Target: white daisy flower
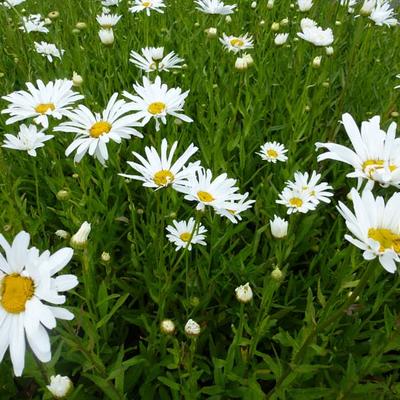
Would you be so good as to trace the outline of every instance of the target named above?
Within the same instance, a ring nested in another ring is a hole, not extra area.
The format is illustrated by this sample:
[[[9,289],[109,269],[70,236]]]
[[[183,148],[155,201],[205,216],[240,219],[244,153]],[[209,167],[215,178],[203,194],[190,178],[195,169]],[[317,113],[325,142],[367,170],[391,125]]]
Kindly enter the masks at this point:
[[[179,221],[173,220],[173,225],[167,225],[166,230],[170,233],[166,235],[170,242],[174,243],[176,247],[176,252],[182,248],[186,248],[191,252],[192,245],[197,244],[201,245],[206,246],[205,238],[204,234],[208,231],[204,226],[200,224],[196,227],[196,223],[194,218],[191,218],[187,221]]]
[[[5,134],[5,139],[4,143],[1,147],[17,150],[27,151],[28,154],[35,157],[37,155],[36,150],[38,148],[44,147],[44,142],[48,141],[54,137],[53,135],[46,135],[43,130],[38,131],[37,126],[33,125],[25,126],[27,125],[23,124],[19,126],[20,130],[17,136],[10,134]]]
[[[311,26],[307,24],[310,22],[315,22],[306,18],[305,22],[301,21],[302,32],[297,33],[297,35],[304,40],[309,42],[317,46],[328,46],[332,44],[334,40],[332,29],[328,28],[325,30],[318,26]]]
[[[297,0],[297,4],[301,12],[305,12],[311,9],[313,5],[313,0]]]
[[[102,3],[101,3],[104,7],[117,6],[120,4],[121,0],[102,0]]]
[[[152,47],[141,48],[142,55],[134,51],[131,51],[129,61],[136,65],[139,68],[146,72],[159,71],[168,71],[174,68],[182,68],[181,64],[184,60],[176,55],[173,51],[169,53],[164,57],[164,47],[160,47],[156,48]]]
[[[235,185],[237,180],[227,178],[227,174],[223,173],[213,180],[211,170],[202,168],[195,172],[195,174],[189,177],[187,182],[183,185],[176,185],[174,189],[185,194],[185,200],[194,201],[198,202],[196,209],[199,210],[204,210],[205,206],[210,206],[216,209],[229,209],[232,205],[232,201],[236,201],[242,199],[242,194],[237,193],[238,189]]]
[[[216,214],[223,216],[229,219],[232,223],[236,223],[242,220],[241,213],[252,207],[256,200],[247,200],[249,193],[246,193],[241,196],[238,201],[229,201],[225,204],[225,208],[215,208]]]
[[[61,49],[58,49],[55,44],[49,43],[42,41],[40,43],[36,42],[34,42],[35,48],[37,53],[42,55],[42,56],[47,58],[49,62],[53,62],[53,57],[61,59],[62,55],[64,54],[65,50]]]
[[[15,376],[21,376],[24,368],[25,351],[26,347],[25,336],[36,357],[42,362],[49,362],[51,358],[50,340],[46,329],[53,329],[56,325],[56,319],[72,320],[75,316],[65,308],[48,305],[48,303],[60,305],[65,303],[66,297],[58,293],[67,291],[75,287],[79,283],[75,275],[62,275],[55,277],[53,276],[66,266],[72,257],[74,251],[70,248],[62,248],[52,255],[48,250],[39,255],[39,250],[34,247],[29,248],[30,235],[22,230],[15,238],[11,245],[0,234],[0,245],[5,253],[5,257],[0,254],[0,285],[1,289],[0,308],[0,362],[2,359],[8,347],[9,349]]]
[[[345,235],[345,239],[357,247],[364,251],[363,255],[364,259],[369,260],[379,257],[379,260],[384,269],[391,273],[396,271],[396,262],[400,262],[400,193],[395,193],[386,203],[382,197],[374,197],[370,191],[364,190],[361,197],[354,187],[351,191],[351,196],[354,208],[354,213],[349,210],[343,203],[339,202],[338,210],[345,219],[347,227],[353,236]]]
[[[281,194],[279,194],[279,200],[276,200],[276,203],[284,205],[287,207],[287,214],[290,214],[298,212],[302,213],[306,213],[309,211],[315,210],[316,204],[311,201],[311,197],[307,192],[303,191],[298,191],[289,187],[285,187]]]
[[[213,14],[226,15],[234,13],[234,9],[235,9],[237,5],[236,4],[232,5],[225,5],[222,1],[218,0],[194,0],[197,5],[196,9],[204,13],[209,14]]]
[[[229,36],[224,33],[223,32],[223,37],[219,39],[226,49],[227,50],[232,52],[237,53],[241,51],[253,48],[253,41],[252,36],[248,35],[248,32],[244,35],[238,36],[233,36],[231,35]]]
[[[278,33],[280,34],[276,34],[274,40],[275,45],[280,46],[286,43],[289,36],[289,33]]]
[[[161,144],[161,156],[154,147],[145,147],[145,151],[147,159],[135,152],[131,152],[142,164],[128,161],[128,165],[138,172],[141,175],[118,174],[124,177],[135,180],[144,181],[143,186],[157,189],[171,185],[173,186],[185,184],[188,178],[193,175],[200,166],[200,162],[190,163],[187,167],[185,165],[191,156],[197,152],[198,148],[191,144],[179,158],[172,164],[172,160],[178,144],[177,140],[174,142],[168,155],[167,153],[168,143],[164,137]]]
[[[192,122],[193,120],[181,112],[184,106],[185,100],[189,93],[189,91],[184,92],[179,88],[168,89],[167,85],[161,83],[160,77],[156,77],[154,84],[147,77],[143,77],[143,87],[138,84],[132,85],[137,95],[133,95],[125,90],[122,95],[132,101],[128,105],[135,112],[135,118],[140,121],[145,125],[153,118],[155,119],[157,132],[160,128],[160,120],[165,125],[167,115],[171,115],[186,122]]]
[[[6,0],[1,3],[3,6],[10,9],[11,8],[16,7],[16,6],[21,4],[25,2],[27,0]]]
[[[375,116],[368,121],[364,121],[361,126],[361,133],[350,113],[342,115],[342,121],[353,147],[354,151],[345,146],[332,143],[316,143],[316,149],[324,148],[329,151],[318,156],[318,161],[329,159],[340,161],[352,165],[355,171],[346,175],[347,177],[358,178],[358,188],[360,188],[362,181],[366,178],[368,190],[373,188],[374,182],[378,182],[381,186],[386,187],[390,185],[400,188],[400,139],[395,137],[397,124],[394,121],[389,127],[387,133],[380,129],[380,116]]]
[[[147,16],[150,16],[150,11],[152,10],[160,13],[164,13],[165,12],[161,9],[166,7],[163,0],[134,0],[133,2],[133,6],[129,8],[130,13],[135,13],[140,12],[144,10],[146,11]]]
[[[62,118],[70,108],[69,106],[75,102],[84,98],[84,96],[71,90],[73,83],[71,80],[59,80],[51,81],[45,85],[41,80],[37,80],[37,88],[31,83],[25,83],[29,91],[16,91],[6,96],[2,96],[3,99],[11,103],[8,108],[1,111],[1,113],[10,114],[10,118],[6,121],[6,125],[34,117],[35,123],[39,124],[46,128],[48,127],[48,117],[50,116],[58,120]]]
[[[19,29],[22,30],[27,33],[34,32],[48,33],[49,32],[48,28],[46,28],[44,19],[42,21],[42,16],[39,14],[32,14],[27,17],[23,16],[22,19],[22,24]]]
[[[280,239],[286,237],[288,232],[288,221],[279,217],[276,215],[274,215],[274,219],[269,221],[270,225],[271,233],[274,238]]]
[[[395,15],[394,10],[391,6],[389,2],[385,0],[377,0],[375,7],[372,11],[369,17],[376,25],[381,26],[383,25],[390,26],[388,27],[398,25],[398,20],[393,16]]]
[[[112,28],[108,29],[110,28],[104,29],[103,28],[99,30],[98,34],[100,39],[103,44],[108,46],[113,44],[115,39],[114,37],[114,33]]]
[[[74,110],[66,114],[70,121],[65,122],[53,129],[56,131],[77,133],[75,139],[68,147],[65,152],[68,157],[72,152],[76,150],[74,161],[79,163],[86,153],[97,159],[104,165],[108,158],[107,144],[111,140],[117,143],[121,143],[121,139],[130,139],[132,135],[142,138],[144,136],[133,127],[141,126],[130,113],[130,109],[125,101],[121,99],[117,101],[118,93],[114,93],[111,97],[105,110],[101,113],[94,113],[84,105],[80,105]]]
[[[264,160],[268,162],[276,163],[278,161],[285,162],[289,158],[284,154],[287,153],[287,149],[285,149],[284,145],[275,141],[273,142],[267,142],[260,147],[260,151],[256,153],[258,155]]]
[[[303,173],[299,172],[295,172],[294,177],[295,178],[294,182],[290,181],[286,182],[287,187],[299,192],[304,192],[308,194],[311,202],[317,205],[320,202],[330,203],[329,197],[333,197],[333,193],[329,192],[329,190],[334,189],[325,182],[318,183],[322,175],[316,173],[316,171],[313,171],[310,177],[308,172]]]
[[[106,13],[102,12],[104,13],[100,15],[97,15],[96,19],[100,26],[105,29],[109,29],[113,27],[118,23],[122,16],[115,14]]]

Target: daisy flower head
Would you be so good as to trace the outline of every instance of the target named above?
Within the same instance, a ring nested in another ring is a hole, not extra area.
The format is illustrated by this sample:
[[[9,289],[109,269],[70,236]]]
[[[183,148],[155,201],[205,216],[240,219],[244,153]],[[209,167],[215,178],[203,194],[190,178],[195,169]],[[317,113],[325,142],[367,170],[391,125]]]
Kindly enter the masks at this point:
[[[39,14],[32,14],[27,17],[23,16],[22,19],[22,23],[19,29],[27,33],[34,32],[47,33],[49,32],[48,28],[46,28],[44,20],[42,20],[42,16]]]
[[[17,91],[2,97],[5,100],[12,103],[0,113],[9,114],[10,118],[6,121],[7,125],[30,118],[34,118],[34,122],[41,125],[47,129],[49,122],[48,117],[52,117],[59,120],[67,113],[73,103],[84,98],[84,96],[71,90],[73,83],[71,80],[60,80],[50,81],[46,85],[40,80],[36,80],[37,88],[31,83],[25,83],[29,91]]]
[[[34,42],[36,52],[47,58],[49,62],[53,62],[53,57],[61,59],[62,55],[64,54],[65,50],[61,49],[58,49],[55,44],[49,43],[42,41],[40,43],[36,42]]]
[[[141,126],[133,116],[129,113],[130,109],[124,99],[118,99],[118,93],[114,93],[111,97],[106,107],[102,113],[93,113],[90,109],[83,105],[79,105],[76,109],[67,113],[68,121],[60,124],[53,130],[70,133],[76,133],[75,139],[68,147],[65,152],[68,157],[72,152],[76,150],[74,161],[79,163],[86,153],[97,159],[104,165],[108,158],[108,154],[107,145],[111,140],[119,144],[124,139],[130,139],[132,135],[142,138],[144,136],[133,127]]]
[[[289,33],[278,33],[280,34],[276,34],[274,40],[275,45],[280,46],[286,43],[288,39],[289,35]]]
[[[169,53],[164,57],[164,48],[162,47],[154,48],[156,47],[146,47],[141,49],[142,55],[132,50],[130,54],[131,58],[128,60],[139,68],[146,72],[161,71],[168,71],[175,68],[182,68],[181,64],[184,60],[176,55],[173,51]]]
[[[38,131],[37,126],[33,125],[26,126],[25,124],[21,124],[19,128],[19,132],[17,136],[10,134],[5,134],[5,139],[4,143],[1,147],[17,150],[27,151],[28,155],[35,157],[37,154],[35,150],[44,146],[44,142],[48,141],[54,137],[53,135],[46,135],[43,130]]]
[[[189,177],[193,175],[200,167],[200,162],[190,163],[187,167],[186,164],[191,156],[197,152],[198,148],[191,144],[179,158],[173,163],[173,159],[178,143],[177,141],[172,144],[169,154],[167,154],[168,144],[164,137],[161,144],[161,152],[160,156],[154,147],[145,147],[145,151],[147,159],[135,152],[131,153],[141,162],[139,163],[128,161],[128,165],[141,175],[118,174],[124,177],[135,180],[144,181],[143,186],[158,189],[169,186],[184,185]]]
[[[64,308],[51,305],[60,305],[65,303],[66,297],[60,293],[74,288],[79,283],[75,275],[63,275],[55,276],[71,259],[74,251],[70,248],[63,248],[51,255],[48,250],[39,255],[39,250],[34,247],[29,248],[30,235],[22,230],[14,239],[11,246],[1,234],[0,237],[0,245],[5,255],[0,254],[0,286],[1,290],[0,305],[0,362],[3,358],[6,350],[9,349],[15,376],[21,376],[23,371],[25,362],[26,338],[30,347],[37,358],[42,362],[49,362],[51,358],[50,342],[47,329],[53,329],[56,325],[56,319],[72,320],[74,316],[71,312]]]
[[[104,11],[101,15],[97,15],[96,19],[100,26],[105,29],[110,29],[114,27],[119,21],[121,18],[121,16],[116,14],[104,13]]]
[[[283,191],[279,195],[279,199],[275,201],[277,204],[281,204],[287,207],[287,214],[298,213],[296,212],[305,213],[309,211],[315,210],[316,204],[311,201],[311,196],[305,191],[299,191],[290,187],[285,187]]]
[[[150,12],[153,10],[159,13],[164,13],[163,8],[165,8],[166,7],[163,0],[134,0],[133,2],[133,6],[128,9],[132,13],[137,13],[142,11],[145,10],[147,16],[150,16]]]
[[[27,0],[6,0],[1,3],[3,6],[10,9],[11,8],[16,7],[16,6],[21,4],[25,2]]]
[[[377,0],[375,7],[372,11],[369,17],[376,25],[380,26],[385,25],[389,27],[394,26],[399,24],[398,20],[393,16],[395,15],[394,10],[391,5],[387,0]]]
[[[351,191],[351,196],[353,203],[354,213],[345,205],[339,201],[338,209],[341,215],[345,218],[346,226],[353,236],[345,234],[345,239],[362,250],[364,259],[371,260],[378,257],[380,263],[384,269],[391,273],[396,272],[396,263],[400,261],[400,193],[393,194],[389,200],[385,203],[384,199],[379,196],[375,198],[370,190],[364,190],[361,196],[354,187]]]
[[[292,189],[299,192],[304,192],[308,195],[311,202],[316,205],[320,202],[330,203],[329,197],[333,197],[333,193],[329,191],[333,188],[325,182],[318,183],[322,175],[316,173],[316,171],[313,171],[310,177],[308,172],[303,173],[299,172],[295,172],[294,177],[295,178],[293,182],[291,181],[286,182],[287,186]]]
[[[391,185],[400,188],[400,139],[395,137],[397,124],[394,121],[389,127],[387,133],[380,128],[380,116],[375,116],[368,121],[361,122],[361,133],[351,114],[344,114],[342,117],[342,122],[353,147],[354,151],[345,146],[332,143],[316,143],[316,148],[326,148],[328,151],[318,156],[317,161],[328,159],[340,161],[350,165],[354,168],[354,171],[345,176],[358,179],[358,188],[360,188],[363,180],[367,179],[367,188],[372,189],[375,182],[379,183],[381,186],[386,187]]]
[[[114,6],[118,6],[120,4],[121,0],[102,0],[101,4],[103,5],[101,6],[107,7]]]
[[[307,18],[306,21],[301,21],[302,32],[297,33],[297,35],[304,40],[309,42],[317,46],[328,46],[332,44],[334,40],[332,29],[328,28],[324,30],[320,27],[312,24],[310,22],[315,22]]]
[[[195,201],[198,203],[196,209],[199,210],[204,210],[206,206],[210,206],[216,209],[229,209],[232,205],[232,201],[236,201],[242,199],[242,195],[238,193],[238,187],[234,186],[236,184],[236,180],[228,178],[226,173],[221,174],[213,180],[212,172],[208,169],[201,168],[196,171],[194,175],[190,176],[184,185],[176,185],[174,189],[185,194],[185,199],[191,201]]]
[[[288,152],[287,151],[283,144],[277,143],[279,142],[273,141],[275,142],[267,142],[260,147],[260,151],[256,153],[258,155],[264,160],[268,162],[276,163],[278,161],[285,162],[289,158],[284,154]]]
[[[244,211],[250,209],[255,202],[255,200],[247,200],[249,193],[246,192],[245,194],[241,195],[238,201],[229,201],[225,204],[225,208],[215,208],[216,214],[223,216],[229,219],[232,223],[236,224],[237,222],[242,220],[242,216],[240,214]]]
[[[204,234],[208,231],[204,226],[200,224],[196,225],[195,219],[191,217],[188,221],[179,221],[173,220],[173,224],[166,227],[166,229],[169,233],[166,235],[170,242],[174,243],[176,247],[176,251],[180,250],[181,248],[185,248],[191,252],[192,245],[197,244],[201,245],[206,246],[205,238]]]
[[[305,12],[311,9],[313,5],[313,0],[297,0],[297,4],[301,12]]]
[[[159,131],[160,127],[160,120],[164,125],[168,114],[186,122],[194,122],[191,118],[182,113],[185,100],[190,91],[182,92],[181,88],[174,88],[168,89],[168,85],[162,84],[160,76],[156,78],[153,84],[147,77],[143,77],[143,87],[137,83],[132,86],[137,94],[133,95],[125,90],[122,95],[130,100],[128,106],[135,112],[134,117],[145,125],[154,117],[156,125],[156,130]]]
[[[237,36],[229,35],[229,36],[224,33],[223,32],[223,37],[219,39],[220,41],[229,52],[238,53],[238,52],[253,48],[253,41],[252,36],[247,33],[245,35]]]
[[[218,0],[194,0],[197,5],[196,9],[202,12],[207,14],[211,14],[228,15],[234,13],[234,9],[235,9],[237,5],[236,4],[232,5],[225,5],[222,1]]]

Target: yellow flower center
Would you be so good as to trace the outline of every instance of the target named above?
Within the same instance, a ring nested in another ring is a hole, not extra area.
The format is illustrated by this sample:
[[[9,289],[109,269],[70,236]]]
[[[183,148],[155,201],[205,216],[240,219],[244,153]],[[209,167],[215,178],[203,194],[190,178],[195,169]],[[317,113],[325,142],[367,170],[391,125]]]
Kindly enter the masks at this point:
[[[230,44],[235,47],[242,47],[244,45],[244,41],[238,38],[234,38],[230,40]]]
[[[269,156],[271,158],[277,158],[278,156],[278,152],[273,149],[268,149],[266,152],[267,156]]]
[[[109,122],[105,121],[97,121],[90,129],[90,136],[94,138],[97,138],[105,134],[109,133],[112,127],[112,126]]]
[[[3,307],[8,313],[12,313],[16,314],[25,311],[25,305],[28,300],[33,297],[34,291],[34,284],[31,278],[21,276],[17,274],[12,274],[4,277],[2,281],[1,292],[1,303]]]
[[[384,160],[369,159],[371,160],[366,160],[362,165],[363,171],[371,177],[375,170],[383,168],[384,164]],[[398,168],[394,165],[389,165],[389,170],[392,172]]]
[[[368,231],[368,237],[380,243],[380,251],[382,252],[387,249],[393,249],[396,253],[400,253],[400,235],[392,232],[391,230],[382,228],[370,228]]]
[[[37,113],[44,114],[49,110],[53,111],[55,109],[55,105],[52,103],[42,103],[35,107],[35,110]]]
[[[180,236],[179,236],[181,240],[185,242],[189,242],[191,238],[191,233],[187,232],[182,233]]]
[[[209,193],[204,191],[200,191],[196,193],[198,194],[197,195],[200,200],[200,201],[205,202],[211,202],[215,200],[215,198]]]
[[[157,172],[156,172],[153,177],[153,181],[159,186],[165,186],[172,182],[174,179],[174,175],[168,170],[161,170]]]
[[[142,1],[142,6],[145,7],[150,7],[151,6],[151,2],[149,1],[144,1],[143,3]]]
[[[303,205],[303,201],[299,198],[298,197],[294,197],[290,199],[289,202],[290,205],[298,208],[302,206]]]
[[[105,29],[112,29],[113,27],[113,25],[111,24],[102,24],[101,27]]]
[[[165,111],[166,107],[166,104],[162,102],[153,102],[155,103],[151,103],[148,107],[148,112],[154,115],[159,114]]]

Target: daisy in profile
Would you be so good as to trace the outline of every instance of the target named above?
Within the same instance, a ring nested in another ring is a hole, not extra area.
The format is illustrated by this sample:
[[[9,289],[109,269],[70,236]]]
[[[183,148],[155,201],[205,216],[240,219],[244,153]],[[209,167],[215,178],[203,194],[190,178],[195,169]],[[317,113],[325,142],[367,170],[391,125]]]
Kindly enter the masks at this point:
[[[333,43],[334,39],[332,29],[328,28],[325,30],[315,24],[315,22],[309,19],[302,19],[301,24],[302,32],[297,33],[297,35],[304,40],[309,42],[317,46],[329,46]]]
[[[151,11],[155,11],[159,13],[164,13],[163,8],[165,8],[166,7],[163,0],[134,0],[133,2],[133,6],[128,9],[132,13],[136,13],[140,12],[144,10],[146,11],[146,15],[149,16]]]
[[[316,173],[316,171],[313,171],[310,177],[308,172],[303,173],[299,172],[295,172],[294,177],[294,181],[290,181],[286,182],[286,186],[298,192],[305,192],[309,196],[309,200],[313,203],[317,205],[321,202],[330,203],[330,199],[329,198],[333,196],[333,193],[329,191],[334,188],[325,182],[318,183],[322,175]]]
[[[398,20],[393,16],[395,15],[394,10],[391,5],[387,0],[377,0],[375,7],[372,11],[369,17],[376,25],[380,26],[385,25],[389,27],[398,25]]]
[[[256,200],[247,200],[249,193],[242,194],[238,201],[228,201],[224,208],[215,208],[216,214],[223,216],[229,219],[232,223],[236,223],[242,220],[242,216],[240,214],[245,211],[251,208],[255,201]]]
[[[36,149],[44,147],[44,142],[48,141],[54,137],[53,135],[46,135],[43,130],[38,131],[37,126],[33,125],[26,126],[25,124],[21,124],[19,128],[20,130],[17,136],[10,134],[5,134],[5,139],[4,143],[2,147],[16,150],[25,151],[31,156],[36,157]]]
[[[197,5],[196,9],[202,12],[207,14],[211,14],[228,15],[234,13],[234,9],[235,9],[237,5],[236,4],[232,5],[225,5],[222,1],[218,0],[194,0]]]
[[[191,156],[197,152],[198,148],[191,144],[179,158],[174,163],[172,162],[178,143],[174,142],[168,154],[167,155],[168,143],[164,137],[161,144],[161,152],[160,156],[154,147],[145,147],[145,151],[147,159],[135,152],[131,152],[141,163],[132,162],[128,161],[128,165],[141,175],[118,174],[124,177],[135,180],[144,181],[143,186],[157,189],[165,187],[185,184],[188,178],[194,174],[200,167],[200,162],[190,163],[187,167],[186,164]]]
[[[256,153],[258,155],[264,160],[268,162],[276,163],[278,161],[285,162],[289,158],[284,154],[288,152],[287,151],[283,145],[275,141],[273,142],[267,142],[261,146],[260,151]]]
[[[344,238],[357,247],[364,251],[363,256],[365,260],[371,260],[378,257],[380,263],[385,270],[391,273],[396,271],[396,263],[400,261],[400,193],[394,193],[386,203],[383,198],[378,196],[376,199],[370,191],[364,190],[361,197],[355,188],[351,189],[351,196],[354,208],[354,213],[346,206],[343,203],[339,202],[338,210],[345,219],[347,228],[353,236],[346,234]]]
[[[27,17],[23,16],[22,19],[22,24],[20,27],[21,30],[27,33],[33,32],[48,33],[49,31],[45,24],[44,20],[42,20],[42,16],[39,14],[32,14]]]
[[[116,14],[112,14],[103,12],[101,15],[97,15],[96,19],[100,26],[104,29],[110,29],[114,27],[119,21],[121,18],[121,16]]]
[[[122,95],[130,100],[128,106],[135,112],[134,117],[145,125],[153,118],[155,119],[157,132],[160,128],[160,120],[165,125],[167,115],[173,116],[186,122],[192,122],[192,119],[182,113],[185,100],[189,93],[189,91],[184,92],[179,88],[168,89],[167,85],[162,83],[160,77],[157,76],[153,84],[147,77],[143,77],[143,87],[137,83],[132,86],[137,94],[133,95],[125,90]]]
[[[122,139],[130,139],[132,135],[141,138],[144,136],[133,127],[142,126],[129,114],[130,110],[125,101],[121,99],[117,101],[118,93],[114,93],[110,99],[106,108],[102,113],[94,113],[84,105],[80,105],[74,110],[67,113],[68,121],[60,124],[53,130],[63,132],[76,133],[75,139],[68,147],[65,152],[68,157],[73,151],[77,151],[74,158],[74,162],[80,162],[84,155],[87,153],[97,159],[104,165],[108,158],[108,154],[107,145],[111,140],[117,143],[121,143]]]
[[[387,133],[380,128],[380,116],[375,116],[368,121],[364,121],[361,126],[361,133],[356,123],[350,114],[343,114],[342,121],[347,134],[353,146],[354,150],[342,145],[331,143],[316,143],[316,149],[324,148],[328,151],[318,156],[318,161],[329,159],[340,161],[350,165],[354,168],[354,171],[345,176],[358,179],[358,188],[360,188],[363,180],[367,180],[367,189],[372,189],[375,182],[379,183],[381,186],[386,187],[391,185],[400,188],[400,139],[395,137],[397,124],[394,121],[389,127]]]
[[[62,55],[64,54],[65,50],[61,49],[58,49],[55,44],[49,43],[42,41],[40,43],[36,42],[34,42],[35,48],[37,53],[42,55],[42,56],[47,58],[49,62],[53,62],[53,57],[61,59]]]
[[[197,227],[196,224],[195,219],[191,217],[188,221],[179,221],[173,220],[173,224],[166,227],[166,230],[170,233],[166,235],[170,242],[174,243],[176,247],[176,252],[182,248],[184,248],[191,251],[192,245],[197,244],[201,245],[206,246],[205,238],[204,234],[208,231],[204,226],[200,224]]]
[[[52,117],[58,120],[62,118],[70,108],[73,103],[84,98],[84,96],[71,90],[73,83],[71,80],[59,80],[51,81],[45,85],[41,80],[36,80],[37,88],[31,83],[25,83],[29,91],[17,91],[1,97],[11,104],[0,113],[9,114],[10,118],[6,121],[7,125],[30,118],[34,118],[35,123],[42,125],[46,129],[49,123],[48,117]]]
[[[202,168],[195,172],[195,174],[190,177],[184,185],[176,185],[174,189],[185,194],[185,199],[191,201],[195,201],[198,203],[196,209],[199,210],[204,210],[206,206],[210,206],[216,209],[228,209],[232,207],[232,201],[237,201],[242,199],[242,195],[238,193],[238,187],[234,186],[236,184],[236,180],[227,178],[227,174],[224,173],[213,179],[211,170]]]
[[[279,194],[279,198],[276,202],[277,204],[281,204],[287,207],[287,214],[298,213],[296,212],[305,213],[316,209],[316,203],[312,202],[309,194],[305,191],[300,191],[293,189],[289,187],[285,187],[283,191]]]
[[[51,358],[51,348],[47,329],[53,329],[56,325],[56,319],[72,320],[74,316],[71,312],[64,308],[58,306],[65,303],[66,299],[65,295],[58,293],[67,291],[77,286],[78,281],[75,275],[55,275],[68,264],[72,257],[74,251],[70,248],[63,248],[51,255],[48,250],[39,255],[39,250],[34,247],[29,248],[30,236],[27,232],[21,231],[14,239],[11,246],[1,234],[0,237],[0,245],[6,257],[0,254],[0,285],[1,289],[0,308],[0,333],[1,341],[0,362],[8,347],[15,376],[21,376],[23,371],[25,362],[26,340],[36,357],[42,362],[49,362]]]
[[[131,50],[129,61],[135,65],[139,68],[146,72],[159,71],[168,71],[175,68],[182,68],[181,64],[184,60],[176,55],[173,51],[169,53],[164,57],[164,47],[146,47],[141,49],[141,54]]]
[[[252,36],[248,35],[248,32],[244,35],[238,36],[233,36],[231,35],[229,36],[224,33],[223,32],[223,37],[219,39],[222,44],[224,45],[225,49],[231,52],[237,53],[241,51],[253,48],[253,41]]]

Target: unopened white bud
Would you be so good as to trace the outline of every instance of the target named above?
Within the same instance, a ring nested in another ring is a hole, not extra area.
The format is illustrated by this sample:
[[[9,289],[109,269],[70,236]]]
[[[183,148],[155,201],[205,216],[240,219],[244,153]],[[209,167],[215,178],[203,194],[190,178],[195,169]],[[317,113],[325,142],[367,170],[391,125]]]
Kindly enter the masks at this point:
[[[280,33],[275,35],[274,43],[278,46],[280,46],[286,43],[289,35],[288,33]]]
[[[55,235],[59,237],[59,238],[66,239],[69,237],[69,233],[67,231],[63,230],[57,230],[55,233]]]
[[[288,221],[279,217],[275,215],[274,214],[274,219],[270,221],[271,234],[276,238],[283,238],[287,236],[288,228]]]
[[[86,221],[81,225],[81,226],[77,232],[71,237],[70,244],[73,248],[78,249],[84,248],[86,246],[89,234],[91,230],[91,224]]]
[[[275,32],[279,30],[280,29],[280,25],[279,22],[273,22],[271,26],[271,30]]]
[[[334,54],[334,50],[333,47],[330,46],[325,48],[326,55],[328,55],[329,56]]]
[[[101,257],[101,261],[106,262],[104,263],[108,263],[110,261],[111,257],[109,253],[107,252],[102,252]]]
[[[257,5],[256,1],[253,1],[251,4],[251,8],[254,9],[258,6]]]
[[[249,283],[244,284],[246,285],[242,285],[236,288],[235,291],[236,297],[239,302],[246,303],[251,301],[253,297],[253,293]]]
[[[283,278],[283,274],[281,270],[277,267],[271,272],[271,278],[278,282],[280,282]]]
[[[112,45],[114,42],[114,34],[112,29],[100,29],[99,33],[99,37],[101,41],[104,45]]]
[[[321,64],[322,56],[317,56],[313,59],[312,66],[315,68],[319,68]]]
[[[198,323],[191,319],[189,319],[186,324],[184,330],[185,328],[185,333],[189,336],[196,337],[200,334],[201,330],[200,326]]]
[[[164,319],[166,320],[161,321],[160,326],[161,331],[165,334],[171,335],[174,334],[175,330],[175,325],[173,321],[169,319]]]
[[[69,393],[72,390],[73,386],[72,382],[69,377],[65,376],[57,375],[55,376],[51,376],[50,379],[50,385],[45,386],[47,387],[47,388],[53,396],[57,399],[62,399],[66,397]]]
[[[249,67],[253,65],[254,63],[254,61],[251,55],[247,53],[244,53],[242,57],[246,62]]]
[[[228,15],[225,17],[225,21],[228,23],[231,23],[232,22],[232,18]]]
[[[272,9],[274,5],[274,0],[268,0],[267,4],[267,8],[270,9]]]
[[[248,65],[245,59],[241,57],[238,57],[235,62],[235,68],[239,70],[246,70],[248,67]]]
[[[206,28],[205,32],[208,38],[215,38],[217,35],[217,28],[213,27],[211,27],[207,29]]]
[[[285,18],[281,20],[280,23],[281,26],[287,26],[289,23],[289,19],[287,18]]]
[[[82,86],[83,80],[82,76],[81,76],[74,71],[73,74],[72,78],[73,86],[78,87]]]

